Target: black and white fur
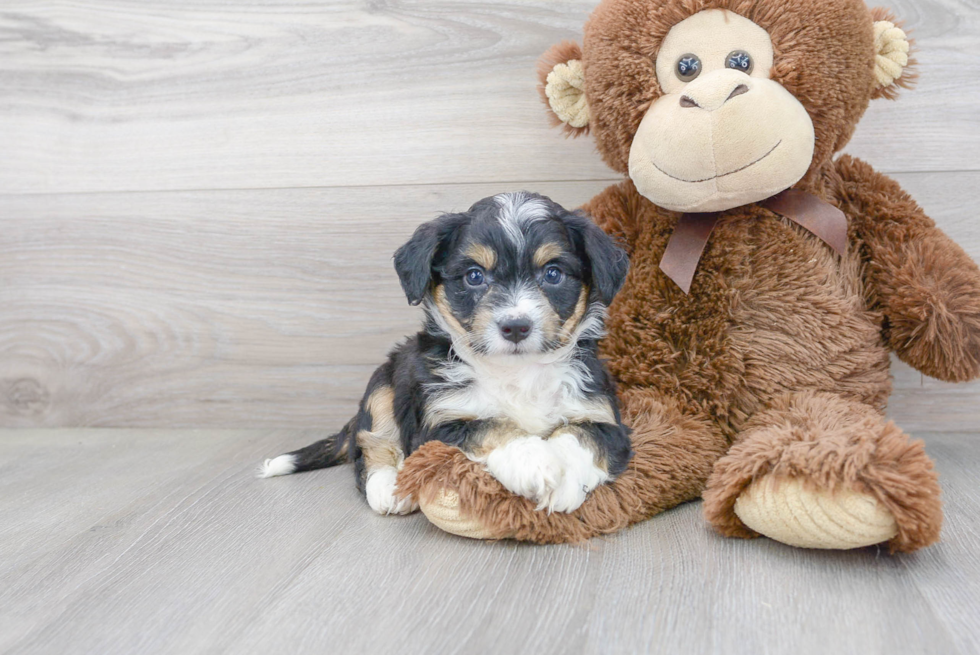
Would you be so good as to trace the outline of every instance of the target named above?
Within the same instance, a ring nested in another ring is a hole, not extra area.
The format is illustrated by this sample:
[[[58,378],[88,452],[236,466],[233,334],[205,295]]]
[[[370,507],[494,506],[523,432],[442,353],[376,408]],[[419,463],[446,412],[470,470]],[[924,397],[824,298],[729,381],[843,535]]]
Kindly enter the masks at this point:
[[[424,329],[395,348],[370,380],[356,416],[340,432],[299,450],[265,461],[259,475],[269,477],[331,466],[354,459],[357,484],[372,508],[381,514],[414,512],[415,500],[396,498],[396,476],[406,456],[431,439],[459,447],[511,491],[535,501],[539,509],[569,512],[579,507],[592,489],[622,473],[632,455],[628,430],[621,422],[614,383],[596,354],[606,308],[620,288],[628,270],[627,255],[583,213],[567,211],[544,196],[518,192],[485,198],[463,213],[448,214],[421,226],[395,254],[395,268],[410,303],[424,305]]]

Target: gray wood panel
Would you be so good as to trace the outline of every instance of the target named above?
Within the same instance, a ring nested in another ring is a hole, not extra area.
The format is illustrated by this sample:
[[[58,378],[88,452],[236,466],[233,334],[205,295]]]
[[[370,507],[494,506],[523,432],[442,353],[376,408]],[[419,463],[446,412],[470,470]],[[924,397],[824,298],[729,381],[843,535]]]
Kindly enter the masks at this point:
[[[323,2],[255,1],[247,4],[217,1],[84,0],[68,4],[5,0],[0,26],[0,189],[10,193],[342,186],[595,179],[609,175],[587,139],[568,141],[549,128],[535,89],[535,61],[554,41],[580,37],[582,25],[597,0]],[[980,146],[980,86],[980,13],[970,0],[891,1],[919,41],[921,83],[897,103],[876,102],[863,121],[851,149],[887,172],[978,170]]]
[[[941,543],[912,556],[891,557],[874,549],[847,552],[804,551],[763,540],[744,541],[720,539],[705,526],[697,503],[684,505],[619,534],[578,546],[541,547],[463,540],[438,531],[419,516],[382,518],[373,514],[355,491],[349,467],[261,481],[250,476],[260,458],[309,442],[317,432],[226,431],[24,430],[0,432],[0,652],[11,654],[152,653],[606,653],[644,652],[678,654],[820,653],[971,654],[980,649],[980,537],[973,524],[980,507],[975,478],[980,452],[977,433],[925,435],[943,483],[947,519]]]
[[[0,196],[0,214],[6,218],[0,240],[0,427],[128,426],[133,427],[319,427],[330,411],[352,409],[370,373],[396,341],[417,328],[418,312],[406,305],[390,262],[391,254],[419,223],[443,211],[463,209],[477,199],[501,190],[500,184],[361,188],[30,196]],[[946,385],[924,378],[907,367],[897,366],[894,417],[911,430],[963,430],[978,426],[978,384]],[[897,175],[939,223],[978,260],[980,239],[972,214],[964,211],[980,182],[980,173]],[[606,181],[542,183],[532,187],[570,206],[578,205],[606,186]]]
[[[391,264],[391,255],[420,222],[444,210],[461,209],[501,188],[496,185],[433,186],[306,190],[0,197],[0,212],[9,217],[0,239],[0,424],[11,426],[141,425],[154,426],[317,426],[330,402],[350,408],[373,369],[392,345],[418,327],[418,311],[408,307]],[[603,183],[545,184],[545,190],[573,205],[586,201]]]

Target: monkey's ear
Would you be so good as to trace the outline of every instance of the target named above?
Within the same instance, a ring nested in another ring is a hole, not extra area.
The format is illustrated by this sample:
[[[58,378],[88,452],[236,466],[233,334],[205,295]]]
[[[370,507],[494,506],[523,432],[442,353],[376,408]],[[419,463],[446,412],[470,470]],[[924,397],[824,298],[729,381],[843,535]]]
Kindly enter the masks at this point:
[[[585,95],[585,77],[581,59],[582,53],[580,46],[572,41],[563,41],[551,47],[543,56],[538,63],[539,91],[542,99],[551,108],[551,117],[553,125],[561,125],[566,135],[577,136],[588,133],[590,114]]]
[[[893,99],[897,98],[900,88],[909,88],[914,84],[916,77],[914,67],[916,62],[910,56],[911,41],[902,29],[901,25],[890,11],[884,8],[878,7],[871,10],[873,20],[875,56],[875,87],[872,98],[882,98]]]

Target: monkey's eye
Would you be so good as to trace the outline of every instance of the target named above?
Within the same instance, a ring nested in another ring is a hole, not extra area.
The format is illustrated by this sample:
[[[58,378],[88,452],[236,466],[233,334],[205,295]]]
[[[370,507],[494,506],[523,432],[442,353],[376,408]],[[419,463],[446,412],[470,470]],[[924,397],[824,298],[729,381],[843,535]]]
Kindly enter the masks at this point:
[[[478,268],[471,268],[466,272],[465,277],[466,282],[469,286],[476,287],[483,285],[485,281],[485,276],[482,270]]]
[[[547,283],[554,285],[559,284],[563,278],[563,271],[557,266],[552,265],[546,268],[544,274],[544,278]]]
[[[702,66],[701,61],[696,55],[688,53],[681,56],[678,61],[676,67],[676,76],[683,82],[687,82],[691,81],[697,77],[701,71]]]
[[[753,63],[751,57],[746,51],[736,50],[729,54],[726,58],[726,67],[732,69],[740,71],[747,74],[751,74],[753,67]]]

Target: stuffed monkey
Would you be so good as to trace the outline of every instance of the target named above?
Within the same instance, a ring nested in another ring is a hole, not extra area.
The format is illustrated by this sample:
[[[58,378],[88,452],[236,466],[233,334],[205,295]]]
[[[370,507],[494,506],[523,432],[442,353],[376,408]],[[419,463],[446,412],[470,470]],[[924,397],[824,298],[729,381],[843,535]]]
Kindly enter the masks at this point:
[[[476,464],[445,444],[429,443],[407,461],[398,482],[402,493],[417,495],[431,521],[447,530],[469,536],[552,542],[574,541],[614,531],[701,496],[706,519],[724,536],[765,536],[795,546],[843,549],[887,542],[892,551],[912,551],[938,540],[942,518],[938,479],[924,448],[883,416],[890,389],[889,352],[930,376],[949,381],[971,380],[980,374],[980,272],[974,262],[942,232],[898,184],[854,157],[839,156],[871,99],[894,98],[911,80],[908,39],[886,10],[869,10],[861,0],[604,0],[585,26],[583,46],[566,41],[551,48],[541,61],[541,89],[557,123],[570,135],[591,134],[604,161],[628,178],[597,195],[584,207],[601,227],[622,241],[631,256],[631,270],[623,290],[610,308],[603,351],[618,382],[622,411],[633,432],[634,460],[621,478],[598,488],[571,514],[538,512],[530,501],[510,494]]]

